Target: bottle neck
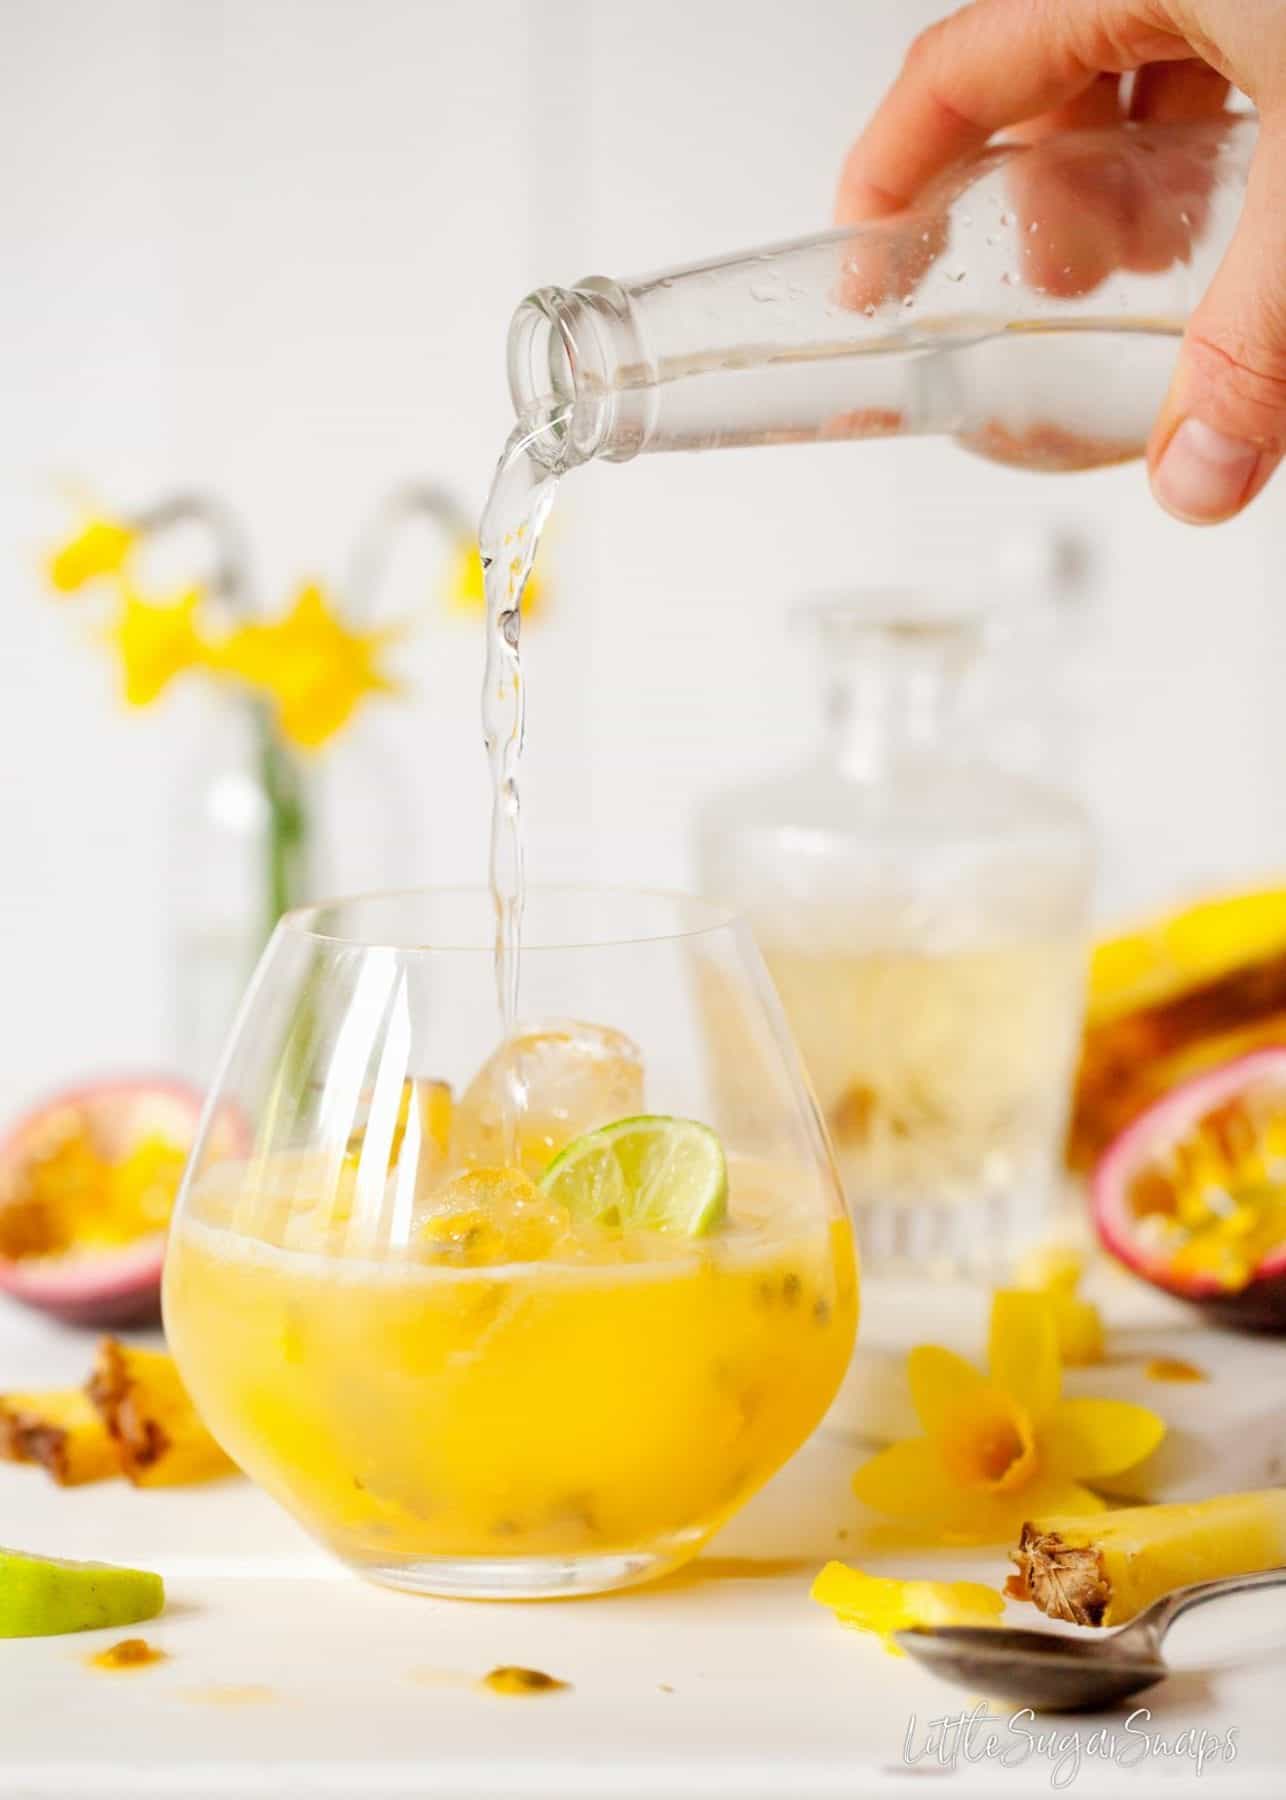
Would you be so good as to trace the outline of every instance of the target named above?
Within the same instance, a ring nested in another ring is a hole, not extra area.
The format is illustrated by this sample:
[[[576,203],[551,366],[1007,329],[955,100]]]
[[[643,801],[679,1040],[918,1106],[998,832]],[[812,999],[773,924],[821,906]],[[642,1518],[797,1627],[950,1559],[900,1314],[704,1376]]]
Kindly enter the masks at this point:
[[[905,211],[867,224],[618,281],[594,277],[567,288],[543,287],[522,301],[509,328],[509,382],[515,410],[523,424],[559,421],[531,453],[559,469],[595,458],[622,461],[646,452],[923,435],[954,435],[986,457],[1023,466],[1066,470],[1115,462],[1141,451],[1171,376],[1178,337],[1231,238],[1255,140],[1254,123],[1231,119],[1188,126],[1140,126],[988,148]],[[1063,280],[1084,265],[1086,242],[1133,244],[1142,212],[1166,250],[1164,266],[1098,268],[1094,280]],[[1039,192],[1068,195],[1070,168],[1079,200],[1032,219],[1014,196]]]

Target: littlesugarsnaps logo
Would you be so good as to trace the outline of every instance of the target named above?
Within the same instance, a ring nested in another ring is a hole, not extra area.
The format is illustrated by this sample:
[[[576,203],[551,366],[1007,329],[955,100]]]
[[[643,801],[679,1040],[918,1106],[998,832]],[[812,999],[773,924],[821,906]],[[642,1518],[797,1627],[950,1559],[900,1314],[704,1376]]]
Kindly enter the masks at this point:
[[[901,1758],[907,1767],[925,1764],[954,1769],[961,1764],[989,1762],[1000,1768],[1015,1768],[1033,1761],[1048,1762],[1051,1787],[1062,1790],[1074,1783],[1086,1762],[1107,1762],[1123,1770],[1161,1763],[1187,1763],[1198,1776],[1216,1764],[1234,1762],[1238,1753],[1238,1728],[1217,1731],[1195,1726],[1170,1735],[1153,1729],[1150,1709],[1138,1707],[1117,1725],[1088,1728],[1042,1722],[1029,1707],[1006,1717],[992,1713],[980,1702],[970,1710],[931,1718],[922,1727],[915,1713],[908,1718]]]

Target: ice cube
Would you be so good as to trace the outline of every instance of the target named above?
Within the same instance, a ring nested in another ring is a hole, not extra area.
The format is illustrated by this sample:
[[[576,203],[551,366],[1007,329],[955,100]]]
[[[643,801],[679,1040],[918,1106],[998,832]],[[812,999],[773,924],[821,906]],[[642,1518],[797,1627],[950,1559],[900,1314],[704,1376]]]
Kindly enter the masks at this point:
[[[491,1055],[462,1096],[453,1118],[452,1159],[467,1164],[499,1164],[511,1160],[511,1146],[522,1169],[538,1179],[553,1156],[572,1140],[597,1127],[644,1111],[642,1054],[630,1038],[615,1029],[572,1020],[539,1023],[523,1028]]]
[[[469,1168],[454,1175],[436,1190],[428,1208],[419,1214],[414,1243],[419,1252],[434,1261],[457,1266],[480,1266],[542,1259],[550,1255],[569,1227],[567,1210],[544,1195],[526,1173],[510,1166]]]

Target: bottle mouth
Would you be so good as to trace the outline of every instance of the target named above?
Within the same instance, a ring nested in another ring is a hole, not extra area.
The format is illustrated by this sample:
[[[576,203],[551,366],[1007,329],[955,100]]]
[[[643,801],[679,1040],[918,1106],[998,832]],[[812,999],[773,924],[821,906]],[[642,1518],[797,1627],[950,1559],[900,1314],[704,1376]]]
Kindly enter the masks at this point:
[[[562,289],[546,287],[527,295],[515,311],[509,333],[507,350],[509,387],[516,414],[523,418],[547,405],[554,412],[573,405],[581,394],[580,357],[572,316],[571,297]]]
[[[507,349],[508,382],[516,417],[542,434],[530,447],[530,453],[550,465],[567,468],[597,457],[626,461],[645,445],[651,418],[648,384],[653,373],[643,359],[626,296],[615,283],[592,277],[573,288],[547,287],[535,290],[520,303],[511,321]]]

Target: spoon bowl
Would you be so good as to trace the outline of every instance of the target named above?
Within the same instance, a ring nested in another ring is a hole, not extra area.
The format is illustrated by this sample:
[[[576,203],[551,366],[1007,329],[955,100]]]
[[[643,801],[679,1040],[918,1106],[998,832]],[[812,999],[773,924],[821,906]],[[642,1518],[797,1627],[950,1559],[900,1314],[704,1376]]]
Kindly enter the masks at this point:
[[[1113,1638],[1085,1640],[1039,1630],[983,1627],[943,1627],[896,1632],[896,1642],[907,1654],[934,1673],[987,1696],[1048,1713],[1101,1710],[1164,1679],[1168,1669],[1159,1655],[1150,1656],[1131,1646],[1115,1651]]]
[[[978,1693],[1044,1712],[1099,1711],[1161,1681],[1169,1671],[1161,1653],[1163,1639],[1173,1621],[1190,1608],[1210,1600],[1258,1588],[1286,1584],[1286,1566],[1193,1584],[1159,1598],[1118,1631],[1072,1636],[1050,1630],[966,1626],[926,1627],[894,1633],[897,1644],[912,1658],[941,1677]]]

